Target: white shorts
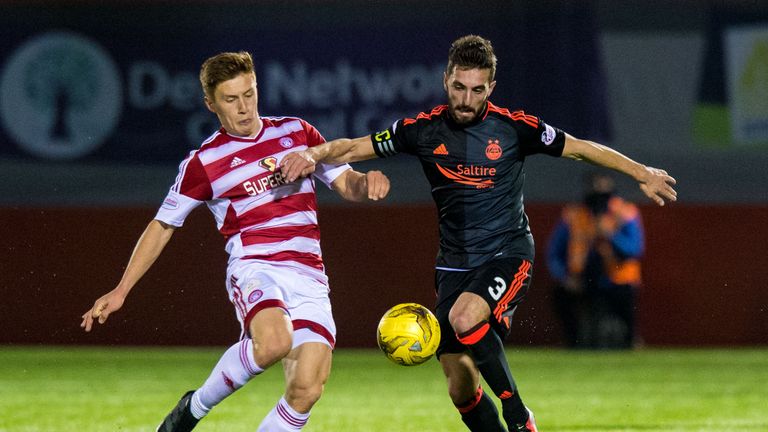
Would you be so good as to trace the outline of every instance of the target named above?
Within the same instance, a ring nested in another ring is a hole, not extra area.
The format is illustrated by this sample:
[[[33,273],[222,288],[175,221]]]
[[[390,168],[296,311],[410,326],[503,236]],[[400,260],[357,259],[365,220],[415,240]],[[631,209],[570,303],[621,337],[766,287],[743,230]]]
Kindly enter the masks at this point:
[[[326,276],[321,280],[294,267],[257,260],[240,260],[229,266],[226,284],[230,300],[235,307],[237,318],[241,325],[241,339],[249,334],[249,324],[253,316],[262,309],[273,307],[280,307],[288,313],[293,324],[293,348],[308,342],[317,342],[327,344],[333,349],[335,345],[336,327],[333,319]]]

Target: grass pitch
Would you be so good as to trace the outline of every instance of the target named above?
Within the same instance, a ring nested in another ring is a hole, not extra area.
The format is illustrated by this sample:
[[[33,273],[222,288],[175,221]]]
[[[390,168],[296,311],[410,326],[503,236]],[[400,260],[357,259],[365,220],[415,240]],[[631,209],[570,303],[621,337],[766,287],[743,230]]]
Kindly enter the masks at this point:
[[[768,431],[768,349],[690,350],[644,350],[633,352],[600,352],[527,349],[510,349],[507,354],[524,400],[534,410],[541,431]],[[0,347],[0,431],[22,432],[43,431],[152,431],[185,391],[196,387],[205,379],[224,348],[188,349],[166,348],[148,349],[93,347]],[[391,364],[376,350],[336,350],[333,371],[323,396],[304,431],[357,431],[364,432],[417,431],[464,431],[463,425],[448,398],[440,366],[434,359],[421,366],[408,368]],[[221,404],[197,426],[196,431],[253,431],[283,392],[282,369],[276,367],[259,376]]]

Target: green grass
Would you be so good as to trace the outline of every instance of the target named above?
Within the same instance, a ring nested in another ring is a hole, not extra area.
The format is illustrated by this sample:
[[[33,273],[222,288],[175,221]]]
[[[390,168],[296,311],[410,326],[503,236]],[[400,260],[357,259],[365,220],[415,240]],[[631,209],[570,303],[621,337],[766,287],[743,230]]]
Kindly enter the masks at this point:
[[[600,352],[512,349],[507,352],[523,398],[535,412],[541,431],[768,431],[768,349],[693,350],[645,350],[634,352]],[[200,385],[224,349],[142,349],[128,348],[0,347],[0,431],[152,431],[184,391]],[[417,367],[407,368],[388,363],[379,352],[370,350],[336,350],[332,376],[304,431],[464,431],[464,427],[445,392],[444,378],[436,360]],[[265,372],[220,405],[195,429],[201,431],[253,431],[282,393],[283,381],[280,367]]]

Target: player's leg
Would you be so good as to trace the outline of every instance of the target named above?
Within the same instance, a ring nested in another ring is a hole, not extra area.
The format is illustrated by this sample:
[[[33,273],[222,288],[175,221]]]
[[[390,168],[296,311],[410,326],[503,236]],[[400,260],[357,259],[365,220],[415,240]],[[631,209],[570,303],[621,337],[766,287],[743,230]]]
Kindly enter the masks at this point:
[[[449,317],[450,323],[460,342],[469,349],[483,377],[496,395],[502,402],[502,414],[510,430],[531,430],[528,425],[529,413],[522,401],[506,360],[503,343],[500,334],[505,335],[509,328],[512,313],[525,294],[530,280],[531,265],[529,261],[509,259],[489,264],[478,270],[472,283],[458,298],[450,310]],[[507,271],[511,262],[515,264],[516,271],[511,274]]]
[[[326,344],[313,342],[300,345],[292,351],[282,360],[286,382],[286,392],[262,422],[258,431],[273,431],[277,432],[301,430],[309,420],[311,409],[320,398],[331,369],[331,348]]]
[[[310,416],[311,409],[321,396],[331,369],[331,357],[335,341],[336,328],[332,315],[330,301],[327,295],[327,287],[313,278],[298,280],[302,288],[293,293],[290,311],[293,322],[293,350],[282,360],[286,383],[286,392],[262,422],[258,430],[267,432],[278,431],[294,431],[301,430],[307,422]]]
[[[437,356],[440,362],[447,380],[449,395],[454,405],[460,413],[462,420],[471,431],[506,431],[500,420],[498,411],[494,403],[487,393],[480,387],[480,374],[472,359],[467,352],[467,348],[458,340],[449,320],[449,316],[451,309],[461,292],[457,287],[465,286],[471,280],[467,272],[437,271],[435,279],[438,293],[438,299],[435,311],[441,330],[441,337],[437,352]]]
[[[491,398],[485,393],[480,385],[480,374],[471,357],[466,353],[450,353],[442,354],[439,359],[448,383],[449,396],[461,415],[462,420],[471,431],[486,432],[507,431],[500,421],[497,409]]]
[[[203,385],[192,394],[186,394],[164,421],[158,431],[168,431],[179,432],[191,430],[195,423],[206,415],[213,407],[242,386],[253,377],[282,358],[290,351],[292,344],[292,326],[287,313],[288,308],[284,300],[285,296],[281,275],[268,266],[247,262],[243,262],[230,269],[227,281],[227,288],[231,302],[235,307],[242,331],[241,340],[232,346],[224,353]]]
[[[292,329],[289,317],[284,309],[277,307],[270,307],[262,310],[254,315],[249,324],[251,338],[243,340],[230,348],[220,360],[202,387],[195,392],[192,399],[192,413],[200,418],[208,413],[211,409],[225,398],[241,387],[253,377],[274,364],[287,355],[290,350],[292,337]]]
[[[250,338],[243,339],[226,350],[203,385],[194,392],[189,392],[183,396],[176,408],[171,411],[157,430],[161,432],[184,432],[191,431],[200,419],[207,415],[213,407],[240,388],[252,378],[285,356],[291,348],[291,325],[284,309],[273,307],[258,311],[250,321]]]

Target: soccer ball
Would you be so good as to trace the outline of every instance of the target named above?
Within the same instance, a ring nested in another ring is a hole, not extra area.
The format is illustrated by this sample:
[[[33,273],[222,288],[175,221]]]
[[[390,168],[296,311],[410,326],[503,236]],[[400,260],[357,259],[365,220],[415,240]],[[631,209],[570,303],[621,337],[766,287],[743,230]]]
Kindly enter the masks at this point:
[[[440,326],[434,314],[428,308],[416,303],[402,303],[391,308],[385,313],[378,324],[377,333],[378,345],[388,359],[400,365],[411,366],[422,364],[431,358],[437,350],[440,340]]]

